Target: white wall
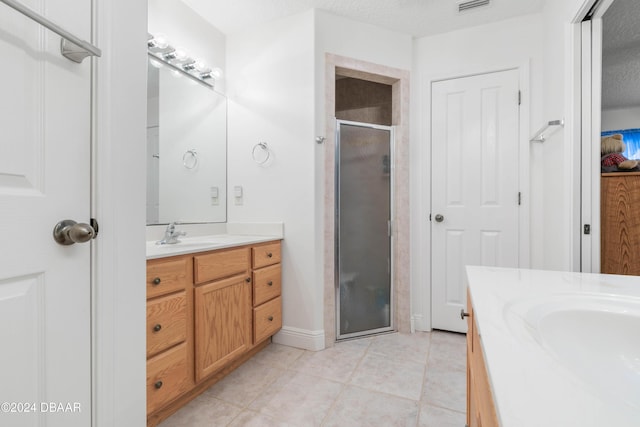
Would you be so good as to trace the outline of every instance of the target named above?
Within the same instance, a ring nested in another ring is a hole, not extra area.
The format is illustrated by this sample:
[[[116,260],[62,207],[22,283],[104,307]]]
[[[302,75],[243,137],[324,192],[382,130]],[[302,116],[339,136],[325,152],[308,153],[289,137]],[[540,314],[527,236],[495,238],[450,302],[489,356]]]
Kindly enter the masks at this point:
[[[632,129],[640,128],[640,107],[635,107],[631,108],[626,108],[603,110],[602,113],[602,131]]]
[[[315,245],[314,134],[314,13],[310,11],[252,28],[227,38],[227,64],[229,80],[228,151],[228,187],[232,196],[235,185],[243,187],[243,205],[236,205],[233,196],[229,198],[228,222],[284,222],[283,263],[283,332],[302,335],[303,346],[313,347],[315,340],[322,343],[322,307],[315,272],[319,257]],[[266,142],[272,158],[264,165],[258,165],[252,158],[253,147],[260,142]]]
[[[523,125],[530,123],[535,130],[543,120],[541,115],[543,79],[542,43],[539,32],[543,19],[539,13],[490,24],[414,40],[413,56],[414,60],[412,83],[411,183],[412,215],[412,308],[418,329],[430,329],[430,272],[428,261],[430,257],[430,224],[428,220],[430,205],[430,133],[430,115],[431,81],[519,67],[528,72],[528,87],[521,87],[524,103],[528,103],[529,115]],[[523,194],[529,200],[531,224],[531,266],[542,267],[542,240],[541,203],[542,171],[540,147],[531,146],[530,161],[530,194]],[[524,129],[524,135],[530,135],[530,129]]]

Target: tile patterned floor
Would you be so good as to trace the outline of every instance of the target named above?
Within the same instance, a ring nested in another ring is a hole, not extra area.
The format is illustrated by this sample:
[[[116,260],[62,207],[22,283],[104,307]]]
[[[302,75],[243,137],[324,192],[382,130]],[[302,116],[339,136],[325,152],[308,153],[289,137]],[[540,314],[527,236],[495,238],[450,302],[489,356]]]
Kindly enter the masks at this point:
[[[461,427],[465,426],[466,394],[466,355],[464,335],[435,331],[430,333],[402,334],[390,334],[339,343],[333,347],[319,352],[312,352],[275,344],[271,344],[250,360],[162,423],[160,427],[275,426],[337,426],[341,427],[376,426]]]

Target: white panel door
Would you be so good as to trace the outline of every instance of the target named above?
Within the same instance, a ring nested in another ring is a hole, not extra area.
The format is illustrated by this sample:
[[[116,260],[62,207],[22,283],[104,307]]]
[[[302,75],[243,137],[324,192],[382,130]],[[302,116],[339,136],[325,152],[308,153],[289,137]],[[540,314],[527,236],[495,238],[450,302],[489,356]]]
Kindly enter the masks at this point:
[[[0,3],[0,56],[2,60],[0,113],[0,426],[86,427],[91,425],[90,243],[61,246],[52,239],[53,226],[62,219],[90,222],[90,152],[91,60],[78,64],[60,56],[60,37]],[[90,39],[91,2],[75,0],[26,0],[25,4],[85,40]]]
[[[511,70],[437,82],[432,84],[432,243],[432,328],[461,332],[466,332],[466,320],[461,320],[460,311],[466,302],[466,286],[465,265],[477,265],[511,267],[518,267],[518,177],[519,141],[518,70]]]

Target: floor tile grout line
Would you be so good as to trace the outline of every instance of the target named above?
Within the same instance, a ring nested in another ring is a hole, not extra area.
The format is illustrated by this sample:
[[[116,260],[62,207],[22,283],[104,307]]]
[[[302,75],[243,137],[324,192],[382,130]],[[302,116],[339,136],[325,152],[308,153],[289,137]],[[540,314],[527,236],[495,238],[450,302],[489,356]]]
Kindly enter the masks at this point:
[[[332,412],[335,408],[338,402],[339,402],[347,387],[347,384],[341,383],[341,390],[333,401],[331,405],[328,409],[325,415],[321,421],[319,426],[323,426],[330,416]]]
[[[429,390],[425,387],[430,373],[439,372],[438,367],[447,370],[449,366],[456,371],[460,369],[458,357],[453,357],[457,354],[458,339],[452,340],[445,334],[440,335],[429,333],[426,344],[416,341],[416,346],[405,343],[403,339],[384,342],[387,335],[371,338],[359,345],[347,346],[336,353],[338,360],[348,360],[346,375],[338,379],[317,372],[326,372],[339,374],[341,370],[317,370],[325,365],[331,369],[333,354],[317,359],[308,371],[293,368],[307,356],[316,352],[298,348],[295,352],[273,348],[270,354],[266,352],[264,358],[254,359],[255,363],[251,370],[259,370],[264,366],[274,369],[272,377],[258,387],[256,396],[249,401],[241,400],[228,401],[213,395],[201,404],[207,405],[219,402],[238,412],[225,425],[229,426],[236,423],[244,417],[248,420],[257,417],[265,417],[275,422],[288,424],[290,420],[283,413],[283,418],[251,408],[254,403],[280,380],[292,375],[303,375],[321,379],[340,385],[326,399],[327,408],[317,421],[319,426],[326,426],[331,420],[340,415],[340,403],[347,395],[349,390],[369,393],[377,399],[394,398],[408,403],[399,405],[408,405],[409,401],[415,409],[415,423],[419,426],[421,420],[430,421],[433,408],[463,417],[467,413],[459,407],[449,407],[448,403],[460,402],[458,398],[451,402],[440,399],[434,403],[425,393]],[[353,383],[359,374],[369,357],[388,358],[399,363],[405,362],[419,365],[423,368],[419,393],[416,398],[398,395],[391,392],[364,385]],[[424,353],[423,362],[403,357],[405,353],[413,355]],[[284,390],[287,384],[282,384],[278,390]],[[436,392],[430,396],[440,396],[440,392]]]

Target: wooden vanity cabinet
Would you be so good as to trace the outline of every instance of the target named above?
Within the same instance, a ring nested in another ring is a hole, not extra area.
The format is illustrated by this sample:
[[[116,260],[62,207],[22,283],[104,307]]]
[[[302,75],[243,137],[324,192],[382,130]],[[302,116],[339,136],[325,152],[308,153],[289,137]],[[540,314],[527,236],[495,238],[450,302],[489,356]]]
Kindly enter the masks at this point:
[[[193,304],[191,295],[192,277],[192,263],[189,257],[173,257],[147,261],[147,413],[151,413],[173,400],[193,387],[193,339],[192,314]]]
[[[281,276],[281,249],[280,242],[252,247],[252,271],[253,293],[253,343],[258,344],[278,331],[282,326]]]
[[[251,303],[251,279],[249,271],[250,247],[195,256],[194,261],[196,284],[194,291],[195,303],[195,339],[196,381],[200,381],[251,348]],[[200,284],[207,280],[212,280],[204,284]]]
[[[499,427],[498,421],[491,388],[484,360],[482,345],[478,331],[470,294],[467,291],[467,311],[469,315],[467,318],[468,323],[467,340],[467,426],[472,427]]]
[[[281,242],[270,242],[147,261],[147,425],[155,426],[236,368],[268,344],[267,340],[282,327],[281,286]]]

